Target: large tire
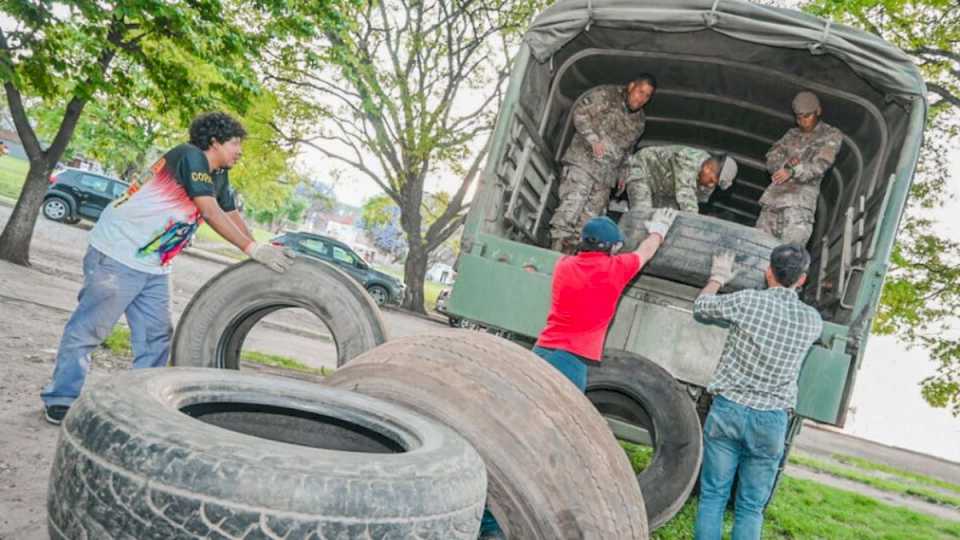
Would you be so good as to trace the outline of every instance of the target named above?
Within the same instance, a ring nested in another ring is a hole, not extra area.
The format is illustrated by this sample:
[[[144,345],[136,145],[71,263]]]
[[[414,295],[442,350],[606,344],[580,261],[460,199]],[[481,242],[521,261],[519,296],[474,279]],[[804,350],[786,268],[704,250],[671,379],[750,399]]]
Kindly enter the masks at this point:
[[[703,286],[709,279],[713,255],[722,250],[731,251],[735,254],[737,267],[741,270],[723,290],[739,290],[747,288],[763,288],[766,283],[764,274],[769,265],[771,251],[782,242],[767,233],[735,223],[708,216],[680,212],[660,249],[644,268],[644,273],[696,286]],[[643,223],[652,217],[653,209],[641,208],[625,212],[618,223],[626,238],[624,251],[634,250],[648,235]]]
[[[52,469],[48,491],[49,534],[53,539],[294,538],[430,538],[438,540],[476,538],[484,503],[486,484],[483,463],[474,449],[452,430],[390,403],[353,393],[289,379],[207,369],[165,369],[129,371],[84,391],[65,419]]]
[[[590,539],[635,539],[648,537],[643,500],[627,459],[602,418],[580,391],[556,370],[528,350],[489,334],[459,330],[446,331],[394,340],[360,356],[328,378],[327,383],[394,402],[445,423],[469,440],[482,456],[488,470],[488,505],[509,538],[527,540]]]
[[[306,309],[323,321],[337,346],[337,366],[342,365],[351,358],[386,341],[387,332],[379,309],[364,289],[346,274],[326,263],[300,258],[283,274],[278,274],[256,262],[248,261],[231,266],[207,282],[193,297],[180,318],[173,341],[171,364],[176,366],[228,368],[237,369],[244,339],[257,322],[265,316],[279,309],[293,307]]]
[[[694,401],[666,370],[649,360],[629,352],[616,350],[607,350],[601,363],[591,365],[588,373],[587,396],[602,414],[647,430],[653,440],[653,457],[648,467],[636,476],[644,498],[650,529],[654,530],[667,522],[681,509],[688,498],[698,478],[702,457],[702,430]]]

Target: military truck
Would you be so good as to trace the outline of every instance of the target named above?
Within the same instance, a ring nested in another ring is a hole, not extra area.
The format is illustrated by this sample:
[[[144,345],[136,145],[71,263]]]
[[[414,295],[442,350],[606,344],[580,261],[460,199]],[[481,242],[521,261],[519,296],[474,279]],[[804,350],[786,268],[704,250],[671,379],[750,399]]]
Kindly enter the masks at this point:
[[[794,11],[731,0],[561,0],[533,20],[518,54],[492,139],[489,158],[465,226],[457,280],[447,304],[449,313],[530,345],[543,327],[549,306],[552,268],[562,254],[549,250],[549,220],[556,207],[561,158],[572,136],[571,108],[588,89],[601,84],[624,84],[640,72],[654,73],[660,85],[646,109],[647,127],[638,145],[681,144],[734,155],[741,167],[732,189],[716,192],[697,215],[684,214],[649,267],[660,264],[655,276],[645,270],[624,292],[607,338],[604,361],[590,370],[588,394],[621,439],[652,446],[652,463],[638,476],[652,529],[678,512],[694,486],[701,460],[701,422],[710,397],[704,391],[716,366],[728,329],[695,321],[691,306],[703,283],[692,283],[690,268],[705,268],[713,251],[722,245],[743,251],[764,241],[752,227],[759,213],[758,199],[770,181],[764,162],[765,153],[795,122],[789,103],[798,90],[811,90],[821,98],[825,120],[845,133],[838,159],[823,180],[813,236],[807,247],[814,261],[801,297],[819,310],[825,321],[823,333],[806,358],[801,375],[799,401],[787,435],[788,447],[804,419],[835,426],[843,426],[920,149],[926,112],[925,87],[917,68],[905,54],[875,36]],[[701,243],[671,247],[671,236],[702,232]]]

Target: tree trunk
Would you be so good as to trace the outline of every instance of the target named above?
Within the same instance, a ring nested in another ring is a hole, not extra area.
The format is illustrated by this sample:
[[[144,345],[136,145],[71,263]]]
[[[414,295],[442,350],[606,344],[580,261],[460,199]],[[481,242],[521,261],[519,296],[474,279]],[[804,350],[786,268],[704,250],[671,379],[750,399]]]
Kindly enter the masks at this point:
[[[404,278],[407,289],[405,298],[403,304],[404,308],[416,313],[425,314],[424,303],[424,279],[427,268],[427,253],[423,244],[418,242],[414,242],[409,244],[409,251],[404,264]]]
[[[0,260],[5,260],[18,265],[29,266],[29,250],[35,225],[49,181],[49,177],[52,170],[52,164],[46,160],[31,160],[24,186],[12,213],[0,237]]]

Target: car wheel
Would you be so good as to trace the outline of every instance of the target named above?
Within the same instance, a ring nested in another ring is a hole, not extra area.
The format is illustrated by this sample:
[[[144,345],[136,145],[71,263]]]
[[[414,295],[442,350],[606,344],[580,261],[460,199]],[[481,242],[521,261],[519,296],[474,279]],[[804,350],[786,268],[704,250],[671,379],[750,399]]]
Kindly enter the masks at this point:
[[[484,463],[468,442],[451,429],[397,405],[341,389],[257,374],[181,368],[133,370],[85,390],[65,418],[51,472],[48,496],[48,523],[50,538],[146,539],[151,538],[416,538],[438,540],[475,540],[486,493]]]
[[[71,214],[69,206],[67,202],[61,198],[57,197],[50,197],[44,202],[43,209],[43,215],[48,219],[59,222],[68,222],[71,218]]]
[[[385,288],[378,285],[374,285],[367,288],[367,290],[378,306],[384,306],[388,301],[389,297],[389,293]]]

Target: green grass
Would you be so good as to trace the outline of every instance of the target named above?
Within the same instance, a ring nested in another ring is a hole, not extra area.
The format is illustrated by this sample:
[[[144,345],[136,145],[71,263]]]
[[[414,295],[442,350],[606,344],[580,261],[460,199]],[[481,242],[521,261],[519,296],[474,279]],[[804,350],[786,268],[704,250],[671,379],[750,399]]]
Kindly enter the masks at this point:
[[[792,454],[789,459],[790,463],[809,469],[856,482],[881,490],[920,498],[932,503],[949,506],[960,509],[960,498],[912,484],[907,484],[893,480],[879,478],[855,469],[822,461],[804,456]]]
[[[874,539],[900,540],[905,539],[960,539],[960,523],[939,519],[885,504],[865,496],[825,486],[812,481],[784,477],[765,516],[762,538],[766,540],[810,539],[851,540]],[[691,498],[678,515],[650,536],[657,540],[671,540],[692,539],[697,505],[697,498]],[[724,523],[725,537],[729,537],[733,522],[732,512],[727,512]]]
[[[960,485],[955,484],[927,476],[897,469],[888,465],[873,462],[860,458],[839,454],[833,454],[831,458],[841,463],[852,466],[865,471],[875,471],[899,477],[912,482],[920,484],[939,488],[960,494]]]
[[[256,351],[241,351],[241,360],[267,366],[293,370],[325,376],[332,371],[325,368],[318,369],[306,365],[295,359],[278,355],[267,354]],[[104,342],[102,346],[116,356],[129,357],[133,354],[130,342],[130,330],[123,325],[116,325]]]
[[[322,367],[318,369],[306,365],[292,358],[276,355],[262,353],[255,351],[243,351],[241,354],[241,360],[268,366],[293,370],[325,376],[332,371]]]
[[[29,168],[29,163],[25,160],[9,156],[0,157],[0,197],[16,200],[19,196]]]
[[[132,349],[130,343],[130,331],[126,326],[116,325],[101,346],[107,349],[113,354],[117,356],[132,356]]]
[[[653,448],[648,446],[639,445],[620,440],[618,441],[625,451],[635,472],[639,473],[647,467],[652,459],[653,453]]]
[[[879,539],[960,539],[960,523],[939,519],[882,503],[868,497],[805,480],[784,476],[773,500],[766,512],[762,538],[768,540],[818,539],[843,540]],[[650,535],[653,540],[685,540],[693,538],[698,498],[692,497],[672,520]],[[620,441],[636,473],[649,465],[652,455],[652,448]],[[733,514],[727,511],[724,522],[725,537],[729,538],[733,523]]]
[[[435,307],[437,298],[441,291],[446,285],[431,281],[425,279],[424,284],[424,303],[425,309],[429,312]],[[376,270],[392,276],[403,281],[403,272],[387,266],[373,263],[372,267]]]

